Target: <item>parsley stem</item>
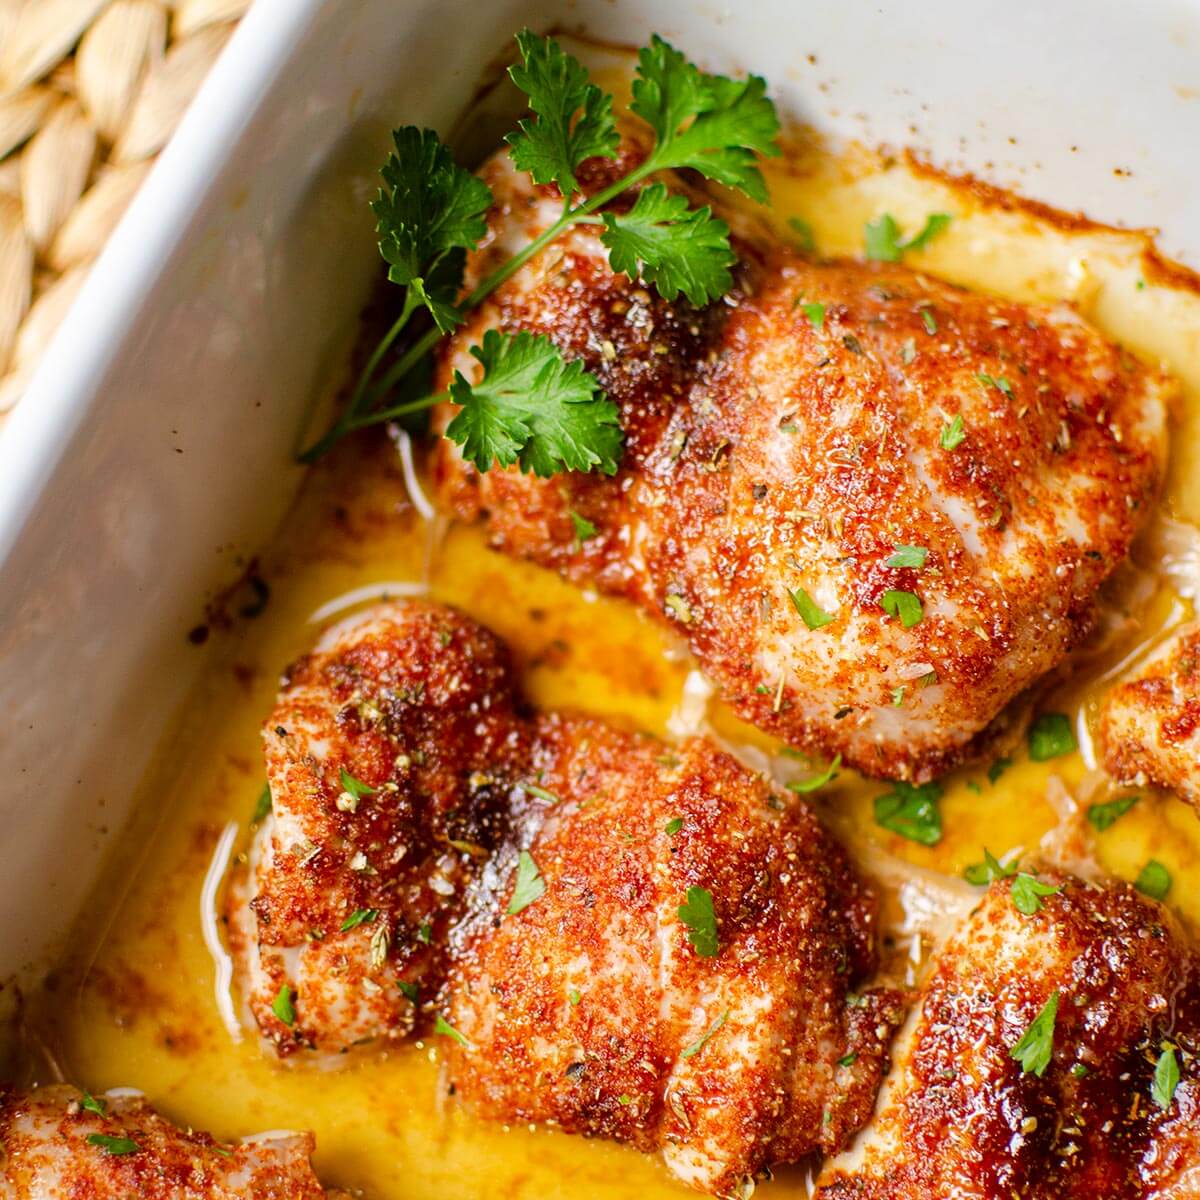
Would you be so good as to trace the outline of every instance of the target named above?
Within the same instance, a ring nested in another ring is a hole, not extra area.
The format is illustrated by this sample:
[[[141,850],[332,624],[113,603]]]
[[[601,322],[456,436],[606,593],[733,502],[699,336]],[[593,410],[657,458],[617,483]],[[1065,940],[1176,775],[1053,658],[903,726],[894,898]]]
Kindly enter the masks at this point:
[[[368,411],[348,421],[343,428],[346,433],[375,424],[393,420],[397,418],[430,408],[450,399],[450,392],[443,391],[385,409]]]
[[[362,409],[371,379],[381,360],[405,326],[420,302],[412,289],[406,289],[404,304],[400,314],[377,345],[360,373],[350,400],[335,423],[328,432],[299,456],[302,462],[311,462],[317,459],[347,432],[361,427],[356,418]]]
[[[651,159],[590,199],[567,212],[524,248],[479,283],[458,306],[460,313],[465,314],[470,311],[572,225],[582,223],[594,224],[593,213],[658,169]],[[393,388],[427,354],[432,351],[443,336],[435,326],[415,342],[371,389],[371,399],[377,400]],[[374,421],[356,422],[353,428],[362,428]],[[381,414],[372,414],[374,420],[391,419]]]

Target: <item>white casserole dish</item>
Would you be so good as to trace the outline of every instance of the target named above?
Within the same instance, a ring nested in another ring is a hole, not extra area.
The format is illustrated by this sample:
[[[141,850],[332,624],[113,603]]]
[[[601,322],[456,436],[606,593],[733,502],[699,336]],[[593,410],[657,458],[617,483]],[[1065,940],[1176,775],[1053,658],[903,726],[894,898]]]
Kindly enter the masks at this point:
[[[835,6],[764,0],[740,7],[655,0],[583,0],[549,8],[522,0],[258,0],[91,276],[0,443],[0,771],[5,782],[0,802],[0,979],[44,965],[84,899],[109,840],[120,834],[140,779],[205,658],[186,636],[201,620],[206,599],[238,575],[281,517],[300,477],[290,457],[342,358],[377,264],[366,203],[389,126],[407,122],[449,129],[508,37],[526,22],[637,44],[657,30],[707,67],[764,73],[784,111],[837,134],[921,150],[938,166],[970,171],[1035,198],[1106,221],[1161,226],[1163,250],[1200,267],[1200,158],[1200,2],[1083,0],[998,5],[994,0],[847,0]]]

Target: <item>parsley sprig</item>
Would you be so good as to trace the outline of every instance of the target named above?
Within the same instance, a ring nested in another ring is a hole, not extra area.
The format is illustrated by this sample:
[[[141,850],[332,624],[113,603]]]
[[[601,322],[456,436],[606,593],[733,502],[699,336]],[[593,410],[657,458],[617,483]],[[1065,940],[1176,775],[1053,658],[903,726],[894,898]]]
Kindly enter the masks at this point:
[[[497,463],[545,477],[564,470],[616,472],[623,444],[616,409],[594,376],[541,335],[489,331],[471,352],[483,368],[477,383],[456,372],[449,391],[411,398],[417,370],[442,337],[464,322],[470,311],[573,225],[596,225],[614,271],[645,280],[670,302],[681,293],[694,305],[708,304],[731,288],[734,256],[726,223],[650,179],[660,172],[686,168],[765,204],[767,191],[757,158],[778,153],[779,122],[762,77],[736,80],[703,72],[657,35],[639,54],[630,109],[654,134],[647,156],[613,184],[586,198],[578,174],[587,159],[615,159],[621,138],[613,115],[613,98],[590,81],[585,67],[555,42],[526,30],[516,36],[522,60],[509,69],[510,78],[527,97],[530,115],[506,139],[513,164],[540,185],[556,185],[563,199],[562,214],[543,233],[461,295],[466,255],[483,239],[493,196],[484,182],[458,164],[433,131],[407,127],[394,131],[394,149],[381,171],[383,186],[373,202],[379,245],[391,281],[405,288],[400,313],[370,355],[334,427],[299,457],[310,462],[354,430],[414,415],[447,400],[460,407],[445,433],[481,472]],[[397,355],[397,341],[418,312],[426,311],[432,326]],[[625,193],[635,193],[632,205],[609,209]]]

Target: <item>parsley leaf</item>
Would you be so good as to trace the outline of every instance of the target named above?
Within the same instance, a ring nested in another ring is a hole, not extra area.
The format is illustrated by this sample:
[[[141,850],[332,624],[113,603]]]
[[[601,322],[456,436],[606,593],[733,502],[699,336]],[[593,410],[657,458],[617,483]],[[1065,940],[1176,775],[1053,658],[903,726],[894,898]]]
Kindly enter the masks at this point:
[[[370,205],[376,216],[380,253],[389,266],[388,279],[412,289],[412,295],[428,308],[441,333],[452,329],[463,320],[455,306],[467,249],[473,249],[486,230],[485,215],[492,203],[492,192],[477,176],[456,164],[451,153],[434,131],[409,125],[393,131],[394,150],[380,172],[385,184]]]
[[[1134,885],[1138,891],[1156,900],[1162,901],[1170,891],[1173,881],[1169,871],[1159,860],[1151,859],[1144,866],[1135,881]]]
[[[986,387],[990,387],[994,388],[1002,393],[1007,397],[1011,399],[1013,395],[1013,390],[1010,383],[1004,376],[994,377],[986,373],[978,372],[976,375],[976,380]]]
[[[951,218],[949,214],[935,213],[928,216],[922,229],[907,242],[903,241],[898,224],[890,213],[884,213],[865,226],[865,247],[866,257],[871,260],[891,262],[899,262],[905,253],[922,250],[949,225]]]
[[[823,303],[810,302],[801,304],[801,309],[805,314],[814,330],[819,331],[823,328],[826,314],[826,307]]]
[[[542,897],[545,891],[545,883],[534,860],[528,851],[523,850],[519,853],[515,887],[506,911],[510,915],[517,914]]]
[[[664,826],[664,831],[669,837],[673,837],[679,833],[683,826],[684,821],[682,817],[674,817],[667,822]]]
[[[726,1009],[717,1017],[700,1038],[682,1051],[680,1057],[686,1059],[693,1057],[701,1051],[712,1037],[724,1026],[730,1015],[730,1010]]]
[[[1043,909],[1042,897],[1059,894],[1062,886],[1054,886],[1042,883],[1033,875],[1022,872],[1013,879],[1010,892],[1014,905],[1023,915],[1032,916]]]
[[[271,1004],[272,1012],[281,1022],[290,1027],[296,1023],[296,1013],[294,1003],[295,992],[286,984],[282,984]]]
[[[810,793],[819,789],[835,779],[841,766],[842,757],[839,753],[830,763],[826,769],[818,775],[806,780],[789,782],[786,786],[791,791],[802,794]]]
[[[339,779],[343,790],[356,801],[376,794],[378,789],[370,786],[359,780],[342,767],[339,771]]]
[[[964,879],[969,883],[975,886],[986,886],[995,880],[1007,878],[1016,873],[1016,865],[1008,866],[998,860],[985,846],[984,861],[968,865],[963,872]]]
[[[936,781],[917,786],[904,781],[896,781],[891,791],[874,798],[874,818],[877,824],[908,839],[927,846],[936,845],[942,838],[942,821],[938,803],[944,790]]]
[[[468,1049],[473,1048],[471,1042],[462,1034],[446,1021],[442,1015],[438,1014],[435,1021],[434,1034],[449,1037],[462,1046]]]
[[[765,182],[755,163],[757,154],[774,157],[781,152],[775,140],[781,127],[773,104],[766,96],[766,82],[758,75],[739,80],[704,73],[656,34],[649,45],[640,51],[636,78],[632,86],[632,112],[650,124],[658,139],[646,165],[655,171],[671,168],[693,168],[709,179],[737,189],[763,204],[768,200]]]
[[[524,331],[506,337],[493,328],[486,331],[481,346],[471,346],[471,353],[483,366],[482,382],[472,385],[456,370],[450,398],[462,408],[446,428],[446,436],[463,448],[463,455],[484,473],[495,462],[507,467],[519,462],[522,471],[547,478],[561,469],[587,471],[597,468],[610,475],[616,472],[622,436],[615,408],[579,361],[567,362],[549,338]]]
[[[925,564],[928,553],[927,547],[900,545],[894,547],[894,552],[886,561],[885,565],[892,568],[922,568]]]
[[[817,604],[810,594],[803,588],[798,588],[789,592],[790,597],[797,612],[802,618],[809,630],[819,629],[831,623],[836,619],[836,615],[824,612]]]
[[[1068,717],[1061,713],[1042,713],[1035,719],[1028,732],[1028,740],[1030,756],[1033,761],[1041,762],[1074,752],[1078,746]]]
[[[1040,1078],[1051,1061],[1056,1018],[1060,996],[1060,991],[1056,988],[1045,1004],[1010,1051],[1010,1057],[1020,1063],[1024,1074],[1032,1073]]]
[[[717,925],[711,891],[702,887],[689,887],[686,896],[686,903],[678,907],[678,915],[688,932],[688,938],[699,957],[715,957],[719,951]]]
[[[265,784],[257,799],[251,822],[254,826],[260,824],[272,812],[272,797],[269,784]]]
[[[365,923],[370,923],[378,917],[378,909],[357,909],[344,920],[340,927],[340,932],[347,932]]]
[[[419,1002],[419,989],[417,985],[408,981],[400,980],[397,984],[398,989],[409,1001],[415,1005]]]
[[[880,605],[890,616],[898,618],[905,629],[910,628],[918,624],[923,619],[923,608],[919,597],[910,591],[891,589],[884,592],[880,598]]]
[[[601,240],[609,250],[609,263],[613,270],[651,283],[666,300],[673,301],[681,290],[693,305],[701,306],[724,294],[733,285],[729,267],[737,260],[728,241],[729,227],[725,222],[712,216],[710,208],[690,209],[684,196],[669,194],[663,184],[655,183],[641,189],[632,208],[626,213],[604,212]]]
[[[965,439],[964,424],[961,414],[956,414],[950,422],[942,427],[939,439],[939,443],[942,449],[953,451]]]
[[[1151,1090],[1151,1097],[1158,1108],[1167,1109],[1171,1104],[1180,1080],[1180,1072],[1174,1046],[1166,1045],[1156,1063]]]
[[[811,226],[808,222],[797,216],[788,217],[788,224],[795,236],[795,244],[798,250],[810,254],[816,253],[815,236]]]
[[[1089,822],[1097,832],[1102,832],[1108,829],[1137,803],[1140,797],[1136,795],[1130,795],[1109,801],[1093,804],[1088,807],[1086,814]]]
[[[598,531],[596,525],[573,510],[569,510],[569,516],[571,520],[576,540],[582,542],[595,536]]]
[[[83,1110],[102,1116],[106,1113],[107,1105],[107,1101],[103,1099],[98,1099],[94,1097],[88,1092],[84,1091],[80,1101],[80,1105]]]
[[[1013,760],[1008,757],[999,757],[988,767],[987,774],[989,782],[994,785],[1009,767],[1013,765]]]
[[[575,172],[588,157],[615,158],[620,139],[612,114],[613,99],[589,81],[587,71],[576,58],[562,50],[556,40],[538,37],[526,28],[516,38],[524,62],[511,66],[508,73],[514,84],[529,97],[529,107],[537,119],[519,121],[519,131],[506,136],[513,162],[519,170],[528,172],[536,184],[556,183],[567,204],[580,188]]]
[[[140,1147],[137,1142],[129,1138],[117,1137],[96,1133],[87,1136],[88,1144],[98,1147],[111,1155],[125,1155],[139,1151]]]

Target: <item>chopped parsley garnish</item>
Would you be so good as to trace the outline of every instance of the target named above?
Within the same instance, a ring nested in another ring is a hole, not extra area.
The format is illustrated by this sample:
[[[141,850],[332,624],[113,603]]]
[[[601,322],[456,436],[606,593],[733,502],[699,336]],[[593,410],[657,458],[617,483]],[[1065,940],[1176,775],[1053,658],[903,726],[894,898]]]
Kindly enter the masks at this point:
[[[141,1148],[137,1142],[128,1138],[111,1136],[98,1133],[94,1133],[87,1136],[87,1143],[97,1147],[112,1155],[124,1155],[136,1152]]]
[[[904,545],[899,545],[894,547],[893,553],[886,561],[885,565],[892,568],[922,568],[925,564],[929,550],[924,547]]]
[[[957,448],[965,438],[964,423],[961,414],[956,414],[950,422],[942,427],[939,439],[940,448],[951,451]]]
[[[938,326],[934,315],[931,309],[927,307],[922,307],[919,311],[923,323],[926,330],[931,336],[938,332]]]
[[[251,823],[258,826],[272,812],[272,797],[269,784],[264,785],[257,799]]]
[[[911,628],[919,623],[923,616],[923,607],[918,596],[909,591],[892,589],[884,592],[880,598],[880,605],[890,616],[898,618],[904,628]]]
[[[295,992],[286,984],[282,984],[271,1004],[272,1012],[281,1022],[290,1027],[294,1026],[296,1019],[296,1012],[294,1004]]]
[[[820,774],[806,780],[789,782],[786,786],[791,791],[802,794],[811,793],[825,786],[837,777],[842,761],[842,757],[839,753]]]
[[[715,957],[719,951],[717,925],[711,892],[706,888],[694,886],[687,890],[686,903],[678,907],[678,916],[688,932],[688,938],[698,956],[706,958]]]
[[[1082,1063],[1076,1063],[1071,1068],[1071,1074],[1076,1078],[1083,1078],[1089,1073],[1086,1065]]]
[[[616,410],[595,377],[545,337],[489,330],[471,352],[482,365],[482,379],[471,384],[457,371],[448,393],[419,395],[418,371],[442,337],[463,323],[471,311],[564,232],[583,223],[598,227],[612,270],[644,279],[669,301],[683,293],[692,304],[706,304],[729,290],[734,256],[726,223],[655,181],[639,186],[662,171],[687,168],[763,203],[769,199],[757,158],[778,154],[779,121],[763,80],[755,75],[739,80],[703,73],[657,35],[640,51],[630,108],[653,132],[646,154],[616,182],[586,197],[579,183],[579,167],[590,158],[616,158],[620,142],[611,96],[590,81],[586,68],[555,41],[524,31],[516,37],[522,60],[509,68],[510,79],[527,98],[529,114],[506,139],[513,164],[539,184],[557,186],[563,201],[561,215],[537,237],[462,295],[466,257],[483,239],[493,196],[485,183],[460,165],[432,131],[406,127],[394,132],[395,151],[381,170],[383,186],[373,204],[379,245],[391,281],[405,289],[398,316],[369,357],[335,426],[301,457],[309,462],[353,430],[415,414],[448,400],[461,406],[445,433],[482,472],[497,463],[545,477],[565,470],[615,472],[623,444]],[[396,355],[398,339],[419,310],[427,310],[434,326]],[[610,207],[629,194],[633,204]]]
[[[416,936],[419,942],[428,945],[432,943],[432,928],[429,922],[423,922],[418,927]]]
[[[378,789],[371,787],[359,780],[342,767],[339,772],[339,777],[342,789],[357,801],[376,794]]]
[[[904,697],[907,689],[906,685],[901,685],[891,690],[891,702],[893,706],[898,707],[903,706]]]
[[[552,792],[536,784],[527,782],[523,785],[525,790],[531,795],[546,802],[556,804],[560,802],[559,796]]]
[[[1010,1057],[1020,1063],[1023,1074],[1031,1073],[1040,1078],[1051,1061],[1056,1018],[1060,996],[1060,991],[1056,988],[1010,1052]]]
[[[398,989],[411,1003],[415,1005],[419,1003],[419,987],[415,984],[401,979],[397,984]]]
[[[340,932],[347,932],[365,923],[369,923],[375,920],[378,915],[378,910],[373,909],[359,909],[350,914],[343,922],[340,927]]]
[[[943,793],[941,785],[934,781],[917,786],[904,781],[895,781],[891,791],[874,798],[874,818],[877,824],[908,839],[927,846],[937,845],[942,836],[942,820],[938,803]]]
[[[1008,866],[1001,862],[985,847],[983,861],[971,864],[964,869],[963,876],[968,883],[977,886],[986,886],[995,880],[1007,878],[1015,874],[1017,869],[1015,865]]]
[[[80,1101],[80,1105],[83,1110],[102,1116],[106,1113],[107,1107],[107,1101],[103,1099],[98,1099],[94,1097],[88,1092],[84,1091]]]
[[[1035,720],[1028,731],[1028,740],[1030,756],[1033,761],[1041,762],[1074,752],[1078,746],[1068,717],[1061,713],[1041,713]]]
[[[545,889],[545,883],[534,860],[528,851],[522,850],[519,855],[514,890],[506,910],[509,915],[517,914],[543,896]]]
[[[989,782],[994,785],[1007,769],[1012,766],[1013,760],[1008,757],[1000,757],[993,762],[988,768],[987,775]]]
[[[1136,805],[1140,797],[1135,794],[1108,801],[1089,805],[1086,814],[1089,822],[1097,832],[1102,832],[1108,829],[1121,817]]]
[[[1062,890],[1061,885],[1055,886],[1042,883],[1033,875],[1023,872],[1016,875],[1011,885],[1011,897],[1015,907],[1024,915],[1029,916],[1036,914],[1043,908],[1042,897],[1059,894]]]
[[[794,235],[797,249],[810,254],[815,252],[816,248],[815,237],[811,225],[800,217],[793,216],[788,219],[788,224]]]
[[[819,331],[823,328],[826,311],[826,306],[821,303],[811,302],[802,304],[802,310],[807,317],[813,329]]]
[[[568,993],[568,999],[569,1003],[573,1008],[579,1005],[581,1001],[581,994],[577,989],[571,988]]]
[[[857,1052],[849,1052],[837,1060],[839,1067],[847,1068],[855,1063],[857,1059]]]
[[[1005,376],[995,377],[979,371],[976,375],[976,380],[986,387],[991,387],[998,390],[1011,399],[1013,394],[1011,385]]]
[[[790,597],[793,605],[809,630],[817,630],[831,623],[836,619],[834,614],[827,613],[820,608],[810,594],[802,587],[789,592]]]
[[[1155,1104],[1162,1109],[1168,1108],[1171,1104],[1180,1080],[1180,1071],[1174,1046],[1167,1044],[1157,1060],[1151,1088],[1151,1096]]]
[[[1169,893],[1173,880],[1169,871],[1159,860],[1151,859],[1144,866],[1135,881],[1134,885],[1138,891],[1156,900],[1162,901]]]
[[[435,1035],[446,1036],[451,1038],[460,1045],[468,1049],[472,1048],[470,1041],[462,1034],[446,1021],[442,1014],[436,1016],[434,1031]]]
[[[664,827],[664,831],[668,836],[673,837],[681,831],[684,822],[682,817],[676,817],[669,820]]]
[[[905,253],[921,250],[947,227],[951,220],[950,214],[936,213],[929,215],[920,231],[907,242],[902,239],[900,228],[892,215],[886,212],[865,226],[865,253],[869,260],[899,262]]]
[[[597,533],[597,528],[593,523],[571,509],[569,514],[577,541],[582,542],[594,537]]]
[[[688,1059],[700,1053],[708,1042],[723,1026],[729,1018],[730,1010],[726,1009],[712,1023],[699,1039],[682,1051],[681,1058]]]

